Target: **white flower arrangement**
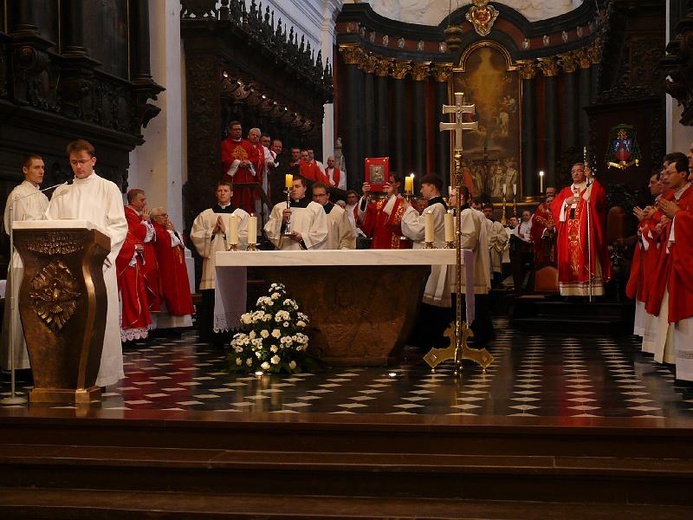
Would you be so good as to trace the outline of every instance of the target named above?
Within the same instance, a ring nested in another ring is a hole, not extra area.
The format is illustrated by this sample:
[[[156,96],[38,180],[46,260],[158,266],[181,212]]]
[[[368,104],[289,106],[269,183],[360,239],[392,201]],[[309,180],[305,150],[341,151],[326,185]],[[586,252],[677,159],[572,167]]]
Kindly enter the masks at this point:
[[[231,342],[232,349],[228,357],[228,369],[233,372],[269,372],[269,373],[310,371],[319,368],[317,360],[308,354],[309,337],[305,332],[309,323],[308,317],[300,311],[297,302],[287,296],[284,284],[272,283],[269,289],[269,296],[262,296],[256,301],[257,310],[243,314],[240,319],[244,331],[235,334]]]

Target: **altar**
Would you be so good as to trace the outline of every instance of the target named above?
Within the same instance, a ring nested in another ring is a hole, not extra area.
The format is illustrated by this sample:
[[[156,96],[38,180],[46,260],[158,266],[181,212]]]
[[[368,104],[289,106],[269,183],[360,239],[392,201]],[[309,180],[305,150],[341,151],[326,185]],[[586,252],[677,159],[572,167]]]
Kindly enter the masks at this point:
[[[414,325],[431,265],[455,265],[455,251],[451,249],[417,249],[409,250],[251,251],[216,252],[217,284],[214,321],[216,329],[225,330],[238,328],[240,315],[246,311],[247,285],[247,268],[252,267],[269,283],[276,282],[283,283],[290,295],[298,301],[303,312],[309,316],[311,328],[311,346],[321,350],[323,360],[332,365],[361,366],[385,365],[397,360]],[[463,250],[464,272],[471,277],[473,272],[473,255],[471,250]],[[473,284],[469,284],[466,296],[471,304],[466,307],[473,312]]]

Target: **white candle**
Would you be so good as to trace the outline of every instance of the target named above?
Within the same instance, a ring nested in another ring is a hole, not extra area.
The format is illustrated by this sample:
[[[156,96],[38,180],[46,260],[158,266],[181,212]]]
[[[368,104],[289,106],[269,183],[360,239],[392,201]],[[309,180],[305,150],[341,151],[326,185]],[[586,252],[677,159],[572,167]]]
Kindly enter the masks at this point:
[[[409,194],[413,194],[413,184],[414,178],[413,173],[412,175],[405,177],[405,193]]]
[[[448,186],[448,196],[451,196],[452,194],[452,186]]]
[[[425,242],[432,243],[434,240],[434,217],[432,212],[429,211],[424,214],[425,222]]]
[[[517,184],[515,183],[513,183],[513,195],[516,195],[517,189]]]
[[[254,215],[250,215],[248,222],[248,241],[251,245],[257,243],[257,217]]]
[[[239,241],[238,234],[238,217],[232,214],[229,219],[229,231],[228,236],[229,244],[237,245]]]
[[[502,187],[502,193],[504,197],[506,194],[506,184],[507,183],[503,182]]]
[[[445,242],[454,242],[454,227],[453,212],[447,212],[444,217],[445,229]]]
[[[539,173],[540,181],[540,193],[544,194],[544,175],[545,175],[544,171],[540,171]]]

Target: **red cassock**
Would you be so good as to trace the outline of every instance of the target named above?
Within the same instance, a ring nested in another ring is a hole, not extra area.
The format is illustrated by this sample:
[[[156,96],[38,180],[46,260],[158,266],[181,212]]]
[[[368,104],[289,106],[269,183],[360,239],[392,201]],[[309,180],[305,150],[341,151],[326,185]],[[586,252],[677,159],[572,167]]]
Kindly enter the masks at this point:
[[[130,265],[134,255],[136,245],[140,243],[138,238],[129,231],[116,259],[117,277],[121,300],[121,339],[126,340],[140,339],[147,336],[147,330],[151,322],[151,316],[148,307],[147,291],[142,273],[143,260],[141,255],[137,255],[134,265]]]
[[[243,183],[257,183],[260,187],[262,183],[262,174],[264,167],[264,151],[261,144],[254,145],[247,140],[234,141],[229,137],[222,142],[222,163],[224,175],[224,179],[234,184]],[[235,207],[239,207],[251,214],[255,213],[255,200],[260,198],[259,191],[250,187],[234,187],[232,201]],[[236,161],[246,161],[250,161],[252,168],[245,166],[238,166],[233,176],[228,173],[230,168],[237,165]]]
[[[653,277],[657,275],[656,271],[663,240],[663,236],[657,229],[657,224],[661,221],[662,212],[657,209],[650,218],[642,220],[639,225],[639,240],[634,252],[629,279],[626,288],[626,297],[647,303],[650,299],[650,289]],[[661,298],[656,304],[658,310],[661,302]]]
[[[656,247],[648,253],[644,267],[646,273],[642,296],[644,299],[647,313],[655,316],[659,316],[664,295],[670,275],[671,263],[671,257],[667,243],[671,228],[671,222],[667,222],[662,228],[660,233],[656,237]],[[670,190],[662,194],[661,198],[670,201],[674,199],[674,191]],[[658,210],[653,217],[658,222],[664,215]]]
[[[173,316],[185,316],[193,313],[193,305],[190,290],[184,252],[181,246],[172,247],[172,243],[170,234],[165,227],[155,223],[154,227],[156,234],[155,246],[161,277],[165,282],[162,286],[163,297],[168,313]]]
[[[310,181],[323,183],[329,185],[328,179],[317,164],[316,162],[300,161],[300,172],[301,176]]]
[[[147,295],[149,310],[153,312],[158,312],[161,308],[161,282],[158,269],[156,254],[154,248],[153,241],[145,242],[147,232],[147,228],[143,221],[142,216],[130,207],[125,206],[125,214],[128,225],[128,230],[144,247],[141,271],[147,291]]]
[[[334,168],[332,174],[332,180],[330,180],[328,172],[330,168],[326,168],[324,172],[323,171],[328,186],[339,187],[341,176],[341,172],[338,168]]]
[[[363,221],[359,226],[363,231],[367,237],[372,238],[371,249],[412,249],[412,242],[403,238],[401,226],[401,220],[405,210],[402,203],[404,199],[398,196],[394,204],[392,212],[389,215],[383,211],[389,199],[381,199],[367,204],[365,217]]]
[[[670,244],[671,269],[668,281],[669,301],[669,311],[668,322],[674,323],[687,318],[693,317],[693,270],[691,263],[693,256],[693,187],[689,187],[682,195],[677,203],[680,209],[675,216],[673,220],[674,242]]]
[[[595,180],[592,184],[589,205],[583,197],[586,187],[578,192],[579,200],[574,209],[568,206],[563,210],[563,204],[565,200],[575,195],[571,186],[564,188],[552,202],[551,209],[557,230],[557,241],[556,245],[559,274],[559,285],[561,285],[561,294],[574,294],[585,295],[589,294],[590,273],[595,287],[603,287],[603,283],[610,278],[610,263],[605,235],[606,210],[605,212],[606,194],[601,184]],[[601,268],[601,279],[595,278],[597,261]],[[565,210],[565,217],[561,223],[561,212]],[[588,214],[591,225],[588,230]],[[567,288],[565,293],[563,287]]]

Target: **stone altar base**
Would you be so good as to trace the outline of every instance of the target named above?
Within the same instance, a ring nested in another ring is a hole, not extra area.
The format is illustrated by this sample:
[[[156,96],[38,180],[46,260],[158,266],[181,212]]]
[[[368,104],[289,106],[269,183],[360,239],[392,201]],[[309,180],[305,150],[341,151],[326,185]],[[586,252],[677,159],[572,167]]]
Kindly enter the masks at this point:
[[[268,267],[256,268],[269,283],[279,282],[284,284],[292,298],[296,299],[302,310],[310,319],[311,332],[310,348],[319,350],[325,363],[338,366],[374,366],[391,364],[398,360],[414,325],[430,266],[425,265],[403,266],[323,266],[319,268],[304,266]]]

